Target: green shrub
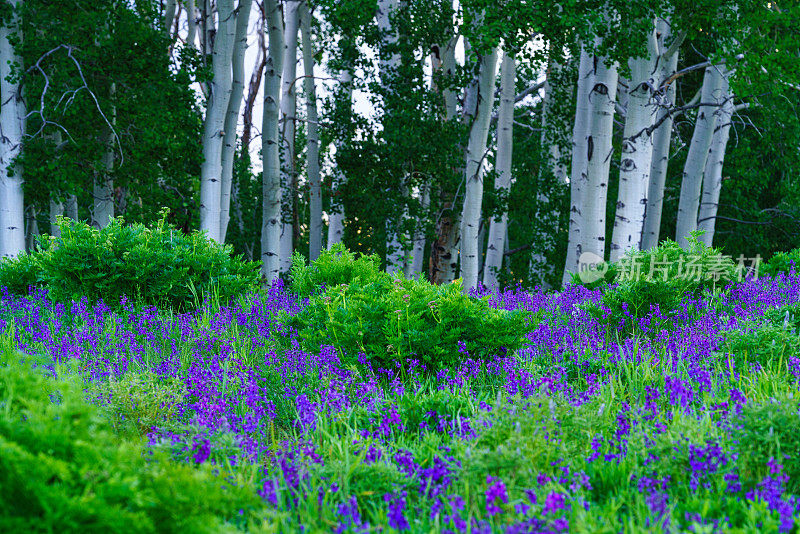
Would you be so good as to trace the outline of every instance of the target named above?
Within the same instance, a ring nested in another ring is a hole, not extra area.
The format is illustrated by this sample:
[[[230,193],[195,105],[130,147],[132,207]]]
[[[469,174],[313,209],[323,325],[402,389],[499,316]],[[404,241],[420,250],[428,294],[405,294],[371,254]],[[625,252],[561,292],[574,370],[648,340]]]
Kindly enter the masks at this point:
[[[743,407],[738,424],[733,425],[733,437],[736,443],[742,477],[752,485],[760,481],[769,473],[768,463],[771,457],[784,466],[783,473],[789,476],[788,489],[795,493],[800,487],[800,434],[797,430],[800,426],[800,404],[796,398],[783,398],[761,403],[749,402]]]
[[[0,288],[6,287],[11,294],[27,295],[31,287],[40,287],[42,284],[41,276],[42,272],[40,261],[41,255],[37,253],[31,254],[22,254],[16,258],[8,259],[4,259],[0,261]]]
[[[151,532],[237,532],[262,506],[257,494],[241,480],[225,479],[227,473],[213,474],[209,466],[194,467],[186,463],[177,463],[162,454],[146,455],[139,443],[118,438],[100,409],[84,400],[83,384],[71,379],[53,379],[45,376],[44,371],[20,362],[21,356],[6,352],[0,359],[0,514],[0,532],[146,533]]]
[[[5,281],[18,277],[37,281],[37,285],[47,288],[52,299],[61,301],[78,300],[85,295],[91,303],[100,300],[113,307],[118,306],[123,295],[142,304],[167,306],[178,309],[188,309],[205,295],[216,295],[223,301],[242,293],[257,289],[259,264],[231,256],[231,246],[214,243],[199,232],[186,235],[165,222],[163,218],[150,228],[140,224],[124,225],[121,218],[114,219],[104,229],[96,229],[82,222],[59,218],[61,237],[41,239],[42,248],[26,257],[0,264],[0,280]],[[19,291],[21,283],[9,286],[12,291]]]
[[[456,367],[467,351],[471,357],[481,359],[518,350],[524,337],[525,315],[522,311],[512,312],[494,309],[483,299],[475,299],[463,294],[460,282],[439,286],[420,280],[396,279],[384,272],[374,270],[364,264],[348,267],[341,264],[359,262],[344,253],[339,253],[335,262],[328,257],[308,268],[301,265],[302,257],[296,256],[293,273],[311,273],[314,281],[329,281],[328,289],[322,294],[312,295],[308,306],[296,316],[285,318],[289,326],[296,328],[307,350],[318,350],[322,344],[334,345],[342,355],[345,364],[357,364],[359,353],[364,353],[373,366],[395,370],[398,363],[403,366],[409,358],[416,359],[431,372]],[[300,285],[310,294],[310,286],[301,279]]]
[[[775,276],[780,273],[787,273],[800,270],[800,247],[787,252],[780,252],[776,254],[761,266],[760,274]]]
[[[357,258],[341,244],[336,244],[329,250],[323,250],[318,258],[312,264],[307,265],[303,256],[297,252],[293,256],[290,276],[291,282],[291,290],[301,297],[307,297],[319,292],[322,287],[330,288],[343,284],[348,284],[357,278],[365,282],[381,279],[388,280],[386,272],[381,271],[381,259],[376,255],[361,255]]]
[[[649,315],[653,306],[659,307],[662,317],[657,325],[651,325],[654,330],[671,327],[671,317],[681,309],[684,298],[688,296],[699,296],[703,291],[719,289],[727,283],[738,279],[737,268],[732,259],[723,255],[719,249],[707,247],[697,240],[699,234],[695,231],[689,239],[690,247],[684,250],[674,241],[666,240],[657,247],[644,251],[630,251],[608,270],[616,284],[605,287],[601,303],[585,305],[585,309],[601,323],[610,328],[620,328],[620,333],[629,334],[635,330],[635,321]]]
[[[729,354],[738,365],[748,362],[758,363],[764,365],[774,362],[787,361],[789,357],[800,353],[800,337],[792,330],[786,329],[783,325],[777,326],[767,323],[768,324],[754,325],[753,329],[741,327],[735,330],[722,332],[724,340],[721,349],[725,354]]]

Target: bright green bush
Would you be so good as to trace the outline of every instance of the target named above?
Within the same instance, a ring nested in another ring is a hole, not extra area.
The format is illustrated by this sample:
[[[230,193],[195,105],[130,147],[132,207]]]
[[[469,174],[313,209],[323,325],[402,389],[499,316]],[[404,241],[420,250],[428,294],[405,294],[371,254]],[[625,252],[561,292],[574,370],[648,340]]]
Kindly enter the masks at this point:
[[[694,233],[689,240],[689,249],[683,249],[674,241],[666,240],[657,247],[644,251],[631,251],[610,268],[608,273],[613,273],[613,281],[616,285],[605,286],[600,305],[590,304],[585,307],[591,315],[610,328],[616,328],[622,323],[621,333],[628,334],[634,331],[636,320],[648,316],[656,305],[663,317],[653,328],[658,329],[671,327],[670,318],[681,308],[685,296],[699,296],[703,291],[720,289],[729,282],[738,280],[737,268],[732,259],[722,254],[719,249],[708,247],[697,240],[698,234]]]
[[[0,532],[118,533],[179,532],[235,532],[262,506],[257,494],[240,480],[238,484],[212,473],[209,467],[174,462],[164,455],[146,455],[139,443],[117,438],[109,422],[98,407],[84,400],[83,385],[71,379],[54,379],[44,375],[45,371],[20,362],[21,356],[6,352],[0,359],[0,506]]]
[[[307,297],[320,292],[323,287],[328,289],[343,284],[348,284],[357,278],[365,282],[381,279],[388,280],[386,273],[382,271],[380,258],[376,255],[361,255],[357,258],[341,244],[336,244],[329,250],[323,250],[318,258],[308,266],[303,256],[297,252],[293,256],[290,276],[291,282],[291,291],[302,297]]]
[[[52,299],[63,301],[78,300],[85,295],[91,303],[101,299],[110,306],[118,306],[123,295],[142,304],[167,306],[178,309],[188,309],[205,295],[215,294],[223,301],[242,293],[256,289],[258,282],[258,263],[244,261],[239,257],[231,257],[231,246],[216,244],[197,231],[187,236],[162,220],[150,228],[140,224],[125,225],[121,218],[114,219],[106,228],[96,229],[83,222],[60,218],[61,238],[43,238],[41,249],[17,260],[3,262],[0,266],[0,278],[12,291],[21,292],[22,286],[35,279],[37,285],[48,289]],[[11,282],[15,277],[23,281]]]
[[[0,288],[5,287],[13,294],[23,295],[28,294],[31,287],[40,287],[42,284],[41,276],[42,270],[40,262],[41,254],[35,253],[31,254],[22,254],[16,258],[8,259],[4,259],[0,261]]]
[[[768,475],[768,461],[773,458],[784,467],[783,473],[789,476],[788,486],[791,491],[796,492],[800,487],[800,434],[797,430],[800,426],[800,404],[796,398],[781,398],[761,403],[749,402],[742,409],[739,421],[732,428],[739,455],[740,468],[743,478],[752,485]]]
[[[748,328],[744,325],[736,330],[722,332],[724,340],[721,349],[725,354],[729,354],[738,366],[746,362],[765,365],[771,362],[787,361],[789,357],[800,353],[800,337],[795,332],[781,325],[767,324],[753,325],[753,328]]]
[[[351,255],[339,252],[335,260],[325,255],[310,268],[303,265],[302,257],[296,256],[292,274],[300,273],[298,286],[312,294],[307,276],[312,280],[330,282],[325,293],[312,295],[308,306],[296,316],[285,318],[289,325],[297,329],[308,350],[318,350],[322,344],[334,345],[343,355],[346,364],[356,364],[360,352],[376,367],[396,369],[398,363],[405,368],[407,359],[415,359],[431,372],[456,367],[468,351],[470,357],[480,359],[515,351],[521,345],[525,330],[525,313],[520,311],[511,312],[492,308],[486,301],[464,295],[460,282],[439,286],[420,280],[396,279],[384,272],[376,271],[365,263],[358,265]],[[344,263],[354,264],[347,268]]]
[[[793,270],[796,271],[800,269],[800,247],[787,252],[780,252],[776,254],[761,266],[759,274],[771,275],[774,276],[780,273],[788,273]]]

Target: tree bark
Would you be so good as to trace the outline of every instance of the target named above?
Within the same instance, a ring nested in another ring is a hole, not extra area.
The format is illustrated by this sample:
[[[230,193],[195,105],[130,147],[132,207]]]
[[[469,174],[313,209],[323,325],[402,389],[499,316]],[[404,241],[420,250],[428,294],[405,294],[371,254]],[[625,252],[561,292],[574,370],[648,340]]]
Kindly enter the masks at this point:
[[[583,251],[583,236],[586,230],[583,216],[584,202],[584,197],[588,183],[588,141],[591,105],[590,94],[594,85],[594,70],[591,56],[582,48],[580,58],[577,84],[575,121],[573,130],[571,167],[570,176],[570,212],[567,255],[563,279],[563,284],[569,282],[571,273],[577,272],[578,260]]]
[[[318,115],[316,99],[316,81],[314,75],[314,63],[311,33],[311,15],[308,5],[304,3],[300,13],[301,21],[304,74],[304,89],[306,101],[307,135],[307,172],[310,190],[309,257],[311,261],[316,260],[321,252],[323,223],[322,216],[322,198],[319,153],[319,134]]]
[[[200,222],[200,230],[206,232],[208,238],[218,242],[222,242],[220,231],[221,225],[222,161],[223,142],[225,133],[225,122],[232,91],[232,53],[236,22],[233,0],[218,0],[218,27],[214,40],[212,59],[213,78],[209,84],[210,88],[207,105],[202,142],[204,160],[201,169]]]
[[[676,240],[682,248],[688,248],[688,238],[693,230],[697,230],[697,223],[703,175],[716,124],[716,104],[721,101],[724,78],[723,74],[724,66],[713,65],[706,68],[701,95],[701,106],[698,110],[698,114],[689,150],[683,171],[676,229]]]
[[[499,52],[495,49],[480,58],[480,73],[478,77],[478,89],[476,93],[476,111],[471,125],[465,160],[465,196],[462,213],[461,238],[461,269],[463,281],[463,291],[467,293],[478,285],[479,251],[478,235],[481,216],[483,189],[483,172],[489,126],[494,98],[496,66]]]
[[[231,91],[225,117],[221,159],[221,194],[219,242],[225,242],[230,216],[231,187],[233,176],[233,170],[236,154],[236,144],[239,113],[243,97],[244,85],[244,60],[247,47],[247,34],[252,0],[240,0],[236,12],[236,21],[234,42],[232,50],[231,73],[232,71]]]
[[[69,218],[73,220],[79,220],[78,210],[78,206],[77,197],[75,194],[69,194],[67,196],[64,208],[64,215]]]
[[[280,273],[287,273],[291,266],[291,259],[293,248],[296,185],[295,152],[296,117],[296,90],[297,54],[300,4],[305,0],[287,0],[284,4],[284,12],[285,32],[281,105],[281,180],[284,194],[287,198],[283,199],[289,210],[288,217],[282,217],[280,246]]]
[[[653,140],[649,130],[654,123],[653,95],[652,90],[658,83],[656,78],[657,52],[656,32],[654,27],[648,36],[648,57],[630,59],[631,78],[629,85],[620,167],[618,195],[610,251],[610,262],[616,262],[630,249],[641,250],[649,182],[653,153]]]
[[[660,86],[676,72],[679,56],[677,48],[668,56],[662,55],[659,60],[658,82],[659,96],[663,99],[656,115],[656,124],[660,124],[653,134],[653,153],[650,172],[642,245],[643,251],[658,246],[665,185],[668,166],[673,125],[673,116],[670,109],[675,105],[676,92],[674,83],[670,83],[664,87]],[[660,48],[664,50],[673,38],[669,23],[663,19],[659,19],[657,26],[660,36]]]
[[[592,253],[601,259],[605,257],[606,229],[606,205],[612,149],[613,125],[618,78],[617,65],[606,58],[594,56],[594,85],[590,93],[591,107],[591,117],[587,141],[588,164],[587,169],[587,179],[582,212],[585,230],[582,237],[582,253]]]
[[[265,0],[266,28],[268,32],[269,47],[264,76],[264,105],[262,131],[262,156],[263,160],[262,191],[263,200],[262,213],[261,246],[262,274],[269,283],[278,278],[280,271],[280,242],[282,215],[282,198],[280,152],[280,136],[279,125],[281,101],[281,77],[283,68],[284,46],[283,24],[278,0]]]
[[[12,73],[12,66],[22,67],[22,58],[12,45],[13,35],[21,41],[22,37],[19,25],[21,20],[17,11],[23,4],[22,0],[10,0],[11,15],[7,15],[5,23],[0,28],[0,93],[2,100],[0,107],[0,181],[0,258],[14,258],[25,251],[23,177],[22,165],[14,162],[22,153],[26,111],[20,83]]]
[[[514,56],[506,51],[501,64],[500,86],[500,103],[497,127],[497,147],[495,189],[508,194],[511,186],[511,172],[513,140],[513,119],[516,91],[515,87],[516,77],[516,66]],[[493,217],[490,223],[487,250],[483,270],[483,285],[492,289],[498,289],[498,274],[502,267],[504,248],[509,211],[505,210],[499,219]]]
[[[731,120],[734,108],[733,96],[730,90],[729,77],[726,76],[723,83],[723,93],[724,103],[717,111],[718,115],[712,141],[711,147],[704,172],[702,199],[699,210],[698,223],[698,229],[705,232],[699,240],[708,246],[712,246],[715,229],[715,225],[722,182],[722,173],[731,124]]]
[[[342,242],[343,238],[345,213],[344,208],[344,204],[341,198],[341,189],[344,185],[346,181],[346,177],[337,164],[333,170],[332,188],[330,201],[331,207],[331,211],[329,214],[329,221],[327,241],[327,246],[329,249],[334,245]],[[338,104],[348,107],[348,112],[352,106],[352,92],[353,94],[352,73],[347,66],[338,74],[338,83],[341,94]],[[342,148],[342,144],[341,140],[337,140],[336,145],[337,152]]]
[[[454,192],[440,190],[439,194],[442,205],[442,214],[437,218],[436,229],[436,239],[431,246],[429,262],[429,278],[432,283],[439,284],[452,282],[456,276],[460,222],[460,213],[454,205]],[[449,80],[456,72],[455,49],[457,38],[454,34],[443,49],[437,47],[441,55],[442,75]],[[442,87],[442,94],[444,105],[444,121],[451,121],[456,119],[458,102],[456,93],[451,88]]]
[[[188,47],[196,48],[195,39],[196,41],[197,23],[197,12],[195,0],[185,0],[185,8],[187,15],[187,36],[186,43]]]
[[[102,139],[105,148],[102,160],[102,169],[95,173],[93,188],[93,200],[92,225],[98,228],[106,228],[115,215],[114,206],[114,196],[113,173],[115,156],[114,151],[114,132],[112,128],[116,123],[116,108],[112,102],[111,113],[111,126],[105,127]],[[115,93],[115,85],[112,81],[110,92],[112,99]]]

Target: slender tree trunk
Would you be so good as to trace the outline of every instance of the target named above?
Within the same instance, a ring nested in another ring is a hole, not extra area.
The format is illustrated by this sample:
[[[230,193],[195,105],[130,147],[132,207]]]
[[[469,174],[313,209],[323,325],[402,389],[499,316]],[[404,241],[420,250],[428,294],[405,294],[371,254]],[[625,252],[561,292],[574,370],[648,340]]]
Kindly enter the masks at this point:
[[[441,213],[437,219],[436,228],[436,239],[431,246],[429,262],[429,278],[432,283],[439,284],[452,282],[456,277],[460,223],[460,212],[454,205],[454,191],[440,190],[439,195],[442,204]],[[446,80],[452,79],[456,72],[455,48],[458,37],[452,36],[444,48],[437,49],[441,55],[442,73]],[[455,91],[443,86],[442,93],[444,104],[444,121],[456,120],[458,101]]]
[[[280,247],[280,273],[287,273],[291,266],[291,257],[293,250],[294,225],[296,188],[295,149],[296,119],[296,88],[297,54],[300,6],[303,0],[286,0],[284,4],[285,39],[284,50],[281,105],[281,137],[282,159],[281,171],[283,192],[286,197],[284,201],[289,211],[282,219]]]
[[[171,35],[173,24],[175,18],[177,6],[177,0],[166,0],[165,4],[164,17],[164,32],[168,37]]]
[[[34,251],[38,246],[37,237],[40,233],[38,222],[38,210],[35,205],[30,205],[26,211],[26,251],[29,253]]]
[[[322,198],[319,153],[319,134],[318,115],[316,99],[316,81],[314,75],[314,63],[311,33],[311,15],[308,5],[304,3],[300,13],[301,21],[304,72],[304,89],[306,101],[307,135],[307,172],[310,190],[309,256],[312,261],[318,258],[322,247],[322,232],[323,228],[322,211]]]
[[[381,82],[384,91],[387,95],[393,92],[393,85],[398,82],[396,78],[400,64],[400,55],[392,49],[398,41],[398,33],[392,24],[392,17],[396,14],[398,6],[398,0],[378,0],[376,16],[377,23],[382,39],[379,63]],[[386,247],[386,271],[392,274],[404,272],[407,266],[409,253],[406,249],[408,238],[400,228],[404,223],[407,217],[407,208],[405,204],[401,209],[395,209],[396,212],[387,218],[386,225],[387,240]],[[408,195],[407,187],[403,186],[403,199]]]
[[[232,52],[232,79],[230,96],[224,121],[221,163],[221,171],[222,175],[221,186],[220,221],[219,242],[225,242],[230,216],[230,201],[233,170],[236,154],[236,146],[238,119],[244,91],[244,60],[247,47],[247,34],[252,0],[240,0],[236,13],[235,37]]]
[[[266,63],[266,56],[265,27],[266,24],[264,11],[262,6],[259,24],[257,30],[258,45],[257,56],[255,60],[248,87],[248,91],[242,115],[242,119],[243,127],[241,141],[243,152],[249,152],[249,147],[251,139],[252,125],[252,114],[256,99],[261,83]]]
[[[185,0],[185,8],[187,15],[187,37],[186,42],[189,47],[193,48],[197,47],[195,43],[197,30],[197,12],[195,0]]]
[[[632,77],[629,83],[628,100],[622,146],[618,194],[610,252],[610,262],[616,262],[630,249],[641,250],[650,173],[653,154],[653,142],[650,129],[654,123],[654,111],[652,103],[652,89],[658,82],[656,78],[657,48],[655,26],[648,36],[648,56],[629,60]]]
[[[269,46],[264,77],[264,104],[262,134],[263,177],[262,182],[263,210],[262,217],[261,246],[262,274],[269,283],[278,278],[280,271],[280,241],[282,218],[282,198],[280,152],[280,133],[279,126],[281,102],[281,77],[283,68],[284,46],[283,24],[281,18],[281,12],[278,0],[265,0],[266,28],[268,32]]]
[[[513,135],[513,116],[516,92],[515,88],[516,76],[515,56],[505,52],[501,65],[500,86],[500,103],[497,127],[497,147],[495,189],[508,193],[511,186],[511,174]],[[509,212],[505,210],[500,219],[492,218],[490,224],[488,242],[483,272],[483,285],[493,289],[498,289],[498,274],[502,266],[505,238]]]
[[[575,123],[573,129],[571,169],[570,178],[570,214],[568,236],[568,248],[563,280],[565,284],[570,281],[570,274],[577,271],[579,258],[583,251],[583,236],[586,231],[583,213],[584,207],[584,198],[588,181],[588,164],[589,158],[588,141],[591,105],[590,95],[594,84],[594,71],[592,58],[583,48],[580,57],[577,86]]]
[[[114,196],[113,173],[115,156],[114,133],[112,127],[106,126],[102,140],[105,148],[102,161],[102,169],[95,174],[93,189],[93,200],[92,225],[98,228],[105,228],[115,216],[114,205]],[[116,107],[112,103],[111,112],[111,126],[116,125]],[[115,93],[115,85],[112,81],[110,92],[112,99]]]
[[[723,83],[723,92],[724,104],[717,110],[718,116],[711,146],[704,173],[702,200],[699,210],[698,223],[698,229],[705,232],[699,240],[708,246],[712,246],[719,200],[722,183],[722,173],[725,155],[731,127],[731,120],[734,108],[733,101],[733,96],[730,90],[729,78],[726,76]]]
[[[73,194],[68,194],[65,202],[64,209],[64,216],[73,220],[79,220],[78,208],[77,195]]]
[[[236,22],[233,0],[218,0],[218,29],[214,39],[212,59],[213,78],[210,82],[210,93],[208,99],[202,142],[204,160],[201,167],[200,230],[207,233],[208,238],[218,242],[222,242],[221,236],[222,156],[226,116],[232,92],[232,54]]]
[[[706,68],[701,95],[701,106],[699,110],[689,150],[683,172],[676,228],[676,240],[681,247],[688,248],[688,238],[693,230],[697,230],[697,223],[703,175],[712,141],[717,117],[715,104],[721,102],[724,79],[723,72],[725,66],[713,65]]]
[[[610,62],[607,58],[595,57],[594,86],[590,92],[591,106],[591,118],[587,142],[588,167],[587,180],[582,213],[585,230],[582,239],[582,253],[591,253],[602,259],[605,255],[606,231],[606,205],[612,149],[613,123],[618,76],[616,63]]]
[[[13,258],[25,251],[23,179],[22,164],[15,164],[15,160],[21,155],[25,130],[25,122],[26,110],[21,87],[18,81],[10,81],[13,66],[22,67],[22,59],[12,44],[13,37],[21,40],[20,18],[17,11],[24,3],[20,0],[9,0],[9,6],[12,11],[0,25],[0,95],[2,99],[0,109],[0,258]]]
[[[426,241],[424,222],[424,218],[428,213],[430,205],[430,190],[431,186],[430,181],[426,180],[422,187],[419,197],[423,218],[417,220],[413,245],[411,260],[408,264],[406,272],[406,277],[415,277],[421,274],[423,270],[424,262],[423,264]]]
[[[659,107],[656,117],[656,123],[661,123],[653,135],[653,153],[651,165],[642,245],[642,249],[647,250],[658,245],[663,204],[665,184],[668,166],[673,125],[673,118],[671,110],[675,103],[676,94],[673,82],[659,90],[662,94],[663,104]],[[662,84],[676,72],[679,54],[677,48],[668,56],[662,55],[659,61],[658,83]],[[660,42],[662,50],[670,41],[672,36],[668,22],[660,19],[657,24],[658,33],[661,35]]]
[[[489,126],[494,101],[495,75],[498,53],[496,48],[480,59],[480,71],[478,86],[476,112],[471,126],[465,161],[465,196],[462,214],[461,268],[463,281],[463,289],[466,293],[478,285],[479,250],[478,238],[483,192],[483,172]]]
[[[334,245],[342,242],[344,230],[344,220],[345,216],[344,205],[341,198],[341,188],[345,185],[346,177],[337,164],[333,172],[333,179],[330,203],[331,203],[331,211],[329,214],[329,221],[327,241],[327,246],[329,249]],[[337,105],[346,106],[349,117],[349,112],[352,106],[352,95],[353,91],[352,74],[348,66],[339,73],[338,78],[339,89],[341,94]],[[336,145],[337,152],[342,149],[342,144],[341,140],[337,140]]]
[[[51,194],[49,202],[49,206],[50,234],[55,237],[60,237],[61,233],[60,228],[57,223],[58,216],[64,216],[64,204],[55,194]]]
[[[560,98],[566,98],[561,80],[562,75],[561,54],[551,44],[549,63],[545,78],[541,118],[541,133],[540,137],[543,156],[546,158],[547,164],[540,167],[539,178],[543,181],[552,176],[560,185],[569,183],[567,174],[568,170],[562,162],[562,148],[558,138],[552,135],[558,130],[567,131],[569,127],[568,123],[552,124],[557,115],[552,112],[552,106]],[[536,212],[536,218],[539,223],[545,222],[546,231],[536,230],[536,242],[543,243],[551,236],[555,236],[559,229],[558,213],[552,210],[549,197],[542,193],[538,193],[538,208]],[[554,264],[548,262],[543,249],[534,248],[531,253],[529,262],[530,280],[544,289],[551,289],[548,279],[555,270]]]

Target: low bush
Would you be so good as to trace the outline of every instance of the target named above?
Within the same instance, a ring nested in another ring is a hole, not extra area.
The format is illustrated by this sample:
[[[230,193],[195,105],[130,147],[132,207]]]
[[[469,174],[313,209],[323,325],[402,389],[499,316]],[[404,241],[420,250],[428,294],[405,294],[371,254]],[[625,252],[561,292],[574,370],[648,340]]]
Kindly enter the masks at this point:
[[[789,273],[793,271],[797,271],[800,267],[800,247],[787,252],[780,252],[776,254],[761,266],[760,274],[775,276],[780,273]]]
[[[305,259],[300,253],[293,254],[291,273],[291,290],[299,296],[304,298],[342,284],[348,284],[358,278],[364,282],[368,282],[380,279],[388,281],[388,275],[382,271],[380,258],[376,255],[361,255],[357,257],[341,244],[336,244],[331,249],[321,251],[320,255],[312,264],[306,264]]]
[[[485,359],[497,354],[511,353],[520,347],[525,333],[525,314],[521,311],[511,312],[492,308],[484,299],[475,299],[463,294],[460,282],[439,286],[423,281],[397,278],[373,268],[372,260],[354,259],[349,253],[337,252],[335,258],[325,255],[310,267],[305,266],[302,257],[296,256],[292,274],[292,285],[302,288],[310,288],[308,281],[330,283],[324,293],[312,295],[308,306],[296,316],[284,318],[288,325],[296,329],[308,350],[318,350],[321,345],[334,345],[348,364],[359,364],[359,352],[376,368],[394,370],[405,367],[408,360],[415,360],[430,372],[456,367],[467,355],[476,359]]]
[[[737,424],[733,426],[733,437],[736,443],[742,477],[752,485],[769,475],[769,464],[771,460],[783,466],[783,473],[788,476],[788,487],[793,492],[800,490],[800,434],[797,430],[800,426],[800,403],[796,397],[792,398],[773,399],[762,403],[749,402],[744,406]]]
[[[652,317],[657,323],[649,326],[654,330],[670,327],[675,313],[680,310],[686,297],[697,297],[704,291],[715,291],[738,279],[737,267],[731,258],[722,254],[721,250],[709,247],[698,241],[698,234],[694,233],[689,240],[690,247],[684,250],[674,241],[666,240],[657,247],[644,251],[630,251],[605,273],[612,273],[611,284],[605,286],[600,304],[590,304],[585,307],[599,322],[610,328],[619,328],[622,334],[629,334],[637,329],[638,320],[658,312]],[[608,282],[608,276],[601,281]]]
[[[44,368],[33,369],[29,363],[20,362],[21,356],[7,352],[0,357],[0,505],[0,532],[146,533],[151,532],[230,532],[243,530],[248,519],[261,508],[260,498],[243,481],[213,474],[209,467],[174,462],[164,455],[146,455],[139,442],[119,439],[101,410],[84,399],[83,384],[71,379],[47,377]]]
[[[16,293],[26,293],[29,284],[47,289],[51,298],[58,301],[80,300],[85,295],[91,303],[102,299],[108,306],[117,307],[123,295],[142,304],[164,306],[181,310],[190,308],[206,295],[216,295],[222,301],[258,288],[258,264],[231,256],[231,246],[214,243],[199,232],[186,235],[165,222],[165,217],[151,228],[140,224],[124,225],[122,218],[113,219],[104,229],[96,229],[83,222],[60,218],[58,223],[62,233],[60,237],[43,236],[40,249],[25,256],[0,264],[0,282]]]

